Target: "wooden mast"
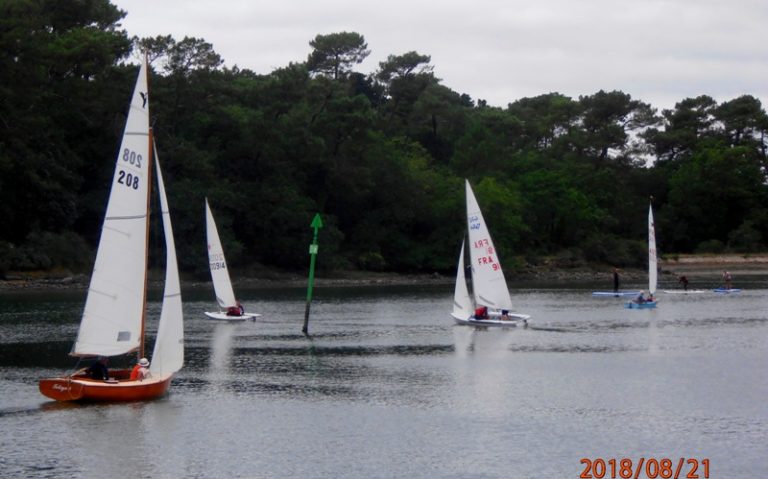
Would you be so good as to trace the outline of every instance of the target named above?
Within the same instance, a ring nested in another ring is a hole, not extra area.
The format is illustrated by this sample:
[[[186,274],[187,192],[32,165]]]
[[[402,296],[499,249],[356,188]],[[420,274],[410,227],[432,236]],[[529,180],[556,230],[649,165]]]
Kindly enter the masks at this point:
[[[148,131],[148,146],[147,177],[148,184],[147,188],[145,242],[144,286],[143,291],[141,325],[139,341],[139,358],[145,357],[144,344],[145,346],[145,333],[146,311],[148,281],[149,247],[150,210],[151,204],[152,176],[153,142],[153,131],[151,126]],[[145,52],[144,63],[146,65],[145,72],[147,79],[147,114],[149,118],[149,74],[147,62],[147,57]]]

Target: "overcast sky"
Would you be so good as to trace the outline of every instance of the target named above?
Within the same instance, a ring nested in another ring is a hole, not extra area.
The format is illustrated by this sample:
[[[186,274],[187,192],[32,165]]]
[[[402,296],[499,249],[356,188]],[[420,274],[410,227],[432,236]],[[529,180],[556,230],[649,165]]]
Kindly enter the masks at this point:
[[[311,50],[308,42],[318,35],[352,30],[364,36],[372,53],[355,71],[371,74],[387,56],[413,51],[430,56],[435,75],[450,89],[501,107],[521,98],[556,92],[575,98],[602,90],[619,90],[659,108],[671,108],[682,99],[707,94],[721,102],[746,94],[756,96],[768,109],[768,0],[434,0],[271,0],[111,0],[128,15],[121,23],[130,36],[172,35],[177,41],[186,36],[207,40],[230,68],[236,65],[265,75],[292,62],[304,62]]]

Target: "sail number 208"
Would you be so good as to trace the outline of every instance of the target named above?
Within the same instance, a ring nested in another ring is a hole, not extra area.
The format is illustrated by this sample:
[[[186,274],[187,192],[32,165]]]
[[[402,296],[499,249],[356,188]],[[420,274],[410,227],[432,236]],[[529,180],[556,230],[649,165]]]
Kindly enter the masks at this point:
[[[123,170],[118,170],[118,183],[123,184],[128,187],[137,190],[139,187],[139,176],[126,172]],[[140,169],[142,165],[142,155],[135,152],[127,148],[123,151],[122,160],[127,163]]]

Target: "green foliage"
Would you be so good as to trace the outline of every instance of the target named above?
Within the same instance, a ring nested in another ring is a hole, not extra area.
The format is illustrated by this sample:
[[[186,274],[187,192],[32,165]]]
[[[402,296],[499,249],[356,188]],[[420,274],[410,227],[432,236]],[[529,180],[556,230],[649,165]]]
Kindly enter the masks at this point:
[[[363,36],[355,32],[342,32],[325,35],[318,35],[309,43],[313,50],[309,56],[307,62],[308,69],[313,72],[329,75],[334,79],[338,79],[349,71],[353,64],[359,64],[367,57],[370,52]]]
[[[756,229],[751,221],[745,220],[740,226],[729,233],[727,246],[729,250],[738,253],[753,253],[763,251],[765,246],[762,234]]]
[[[26,271],[62,269],[74,272],[85,272],[91,264],[91,257],[82,253],[89,250],[84,240],[74,233],[66,232],[58,234],[47,232],[41,233],[31,233],[22,247],[15,247],[9,243],[0,240],[0,275],[8,271]]]
[[[388,57],[369,75],[351,71],[371,53],[363,36],[352,31],[315,36],[306,62],[290,64],[264,75],[224,66],[223,60],[203,38],[162,36],[132,40],[151,60],[152,117],[174,221],[180,265],[184,271],[206,274],[203,201],[209,197],[232,268],[276,267],[301,271],[307,268],[311,218],[318,212],[324,217],[317,267],[324,270],[353,267],[381,271],[452,271],[465,226],[464,177],[472,183],[504,264],[510,270],[547,255],[563,266],[597,262],[639,267],[645,263],[646,211],[653,195],[660,252],[725,251],[751,252],[764,248],[768,239],[768,118],[759,101],[748,94],[719,104],[709,96],[684,99],[658,117],[653,107],[620,91],[602,91],[574,99],[555,92],[511,102],[507,108],[495,108],[450,89],[435,76],[430,56],[413,51]],[[118,142],[137,67],[124,63],[132,43],[117,25],[125,14],[105,0],[66,2],[10,0],[0,3],[0,216],[0,270],[45,268],[88,269],[99,235]]]
[[[599,235],[595,234],[585,239],[582,243],[582,249],[585,259],[590,262],[609,264],[619,267],[642,267],[647,264],[648,258],[647,245],[644,241],[636,240],[628,240],[607,235]]]
[[[695,253],[702,254],[706,253],[717,254],[723,253],[726,249],[726,245],[722,241],[715,239],[711,239],[709,240],[705,240],[698,244],[694,251]]]
[[[486,177],[472,187],[476,196],[498,251],[501,258],[509,257],[524,252],[520,246],[529,232],[523,220],[523,208],[522,195],[514,183],[502,184],[492,177]]]

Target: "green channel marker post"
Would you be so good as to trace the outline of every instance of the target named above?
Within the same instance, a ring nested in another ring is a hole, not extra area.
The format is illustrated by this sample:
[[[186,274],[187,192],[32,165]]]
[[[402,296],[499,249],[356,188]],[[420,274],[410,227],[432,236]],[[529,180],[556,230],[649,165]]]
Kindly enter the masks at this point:
[[[310,264],[308,284],[306,306],[303,326],[302,331],[305,335],[308,335],[308,325],[310,306],[312,295],[314,279],[314,273],[316,258],[318,251],[318,245],[317,241],[318,237],[318,231],[324,225],[318,212],[314,217],[310,226],[314,229],[312,245],[311,243],[309,250],[310,256]]]

